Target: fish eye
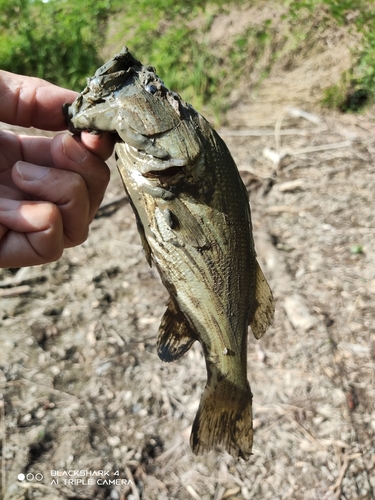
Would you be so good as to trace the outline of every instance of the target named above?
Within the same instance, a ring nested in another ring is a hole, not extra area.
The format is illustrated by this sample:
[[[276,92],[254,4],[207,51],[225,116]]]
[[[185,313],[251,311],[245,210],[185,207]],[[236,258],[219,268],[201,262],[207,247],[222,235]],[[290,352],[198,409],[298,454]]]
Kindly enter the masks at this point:
[[[155,94],[157,91],[157,87],[155,85],[149,84],[147,86],[146,84],[145,90],[150,93],[153,94]]]

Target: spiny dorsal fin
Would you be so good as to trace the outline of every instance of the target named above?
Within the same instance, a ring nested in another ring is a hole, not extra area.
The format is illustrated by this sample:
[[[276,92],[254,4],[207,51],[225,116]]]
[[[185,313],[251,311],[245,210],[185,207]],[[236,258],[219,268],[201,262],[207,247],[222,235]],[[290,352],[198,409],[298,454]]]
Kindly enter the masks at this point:
[[[186,319],[184,315],[171,297],[167,303],[167,308],[161,320],[157,342],[157,350],[160,360],[167,362],[171,362],[178,359],[189,350],[191,346],[197,339],[197,335]]]
[[[256,264],[256,282],[255,299],[256,305],[254,311],[249,319],[249,323],[253,334],[256,339],[260,339],[272,323],[274,318],[275,306],[272,292],[257,261]]]

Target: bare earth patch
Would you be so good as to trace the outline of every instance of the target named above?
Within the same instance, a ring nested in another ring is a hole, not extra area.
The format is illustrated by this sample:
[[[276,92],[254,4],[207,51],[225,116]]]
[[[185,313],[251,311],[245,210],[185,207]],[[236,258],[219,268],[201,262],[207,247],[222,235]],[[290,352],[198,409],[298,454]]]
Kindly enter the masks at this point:
[[[254,454],[247,463],[216,451],[200,457],[193,456],[188,445],[191,426],[206,379],[204,359],[198,343],[177,363],[163,364],[156,355],[156,334],[167,296],[155,270],[147,267],[132,214],[113,163],[113,175],[103,206],[93,224],[88,241],[80,247],[66,251],[59,263],[31,268],[0,271],[0,360],[2,457],[1,482],[3,500],[69,500],[252,499],[334,500],[375,498],[375,247],[374,201],[375,183],[375,129],[372,109],[360,117],[321,110],[313,98],[332,61],[344,51],[339,40],[317,60],[317,54],[294,70],[276,69],[254,96],[245,93],[228,115],[228,123],[222,133],[238,165],[250,193],[255,241],[260,261],[276,297],[276,322],[260,342],[249,337],[248,374],[254,397]]]

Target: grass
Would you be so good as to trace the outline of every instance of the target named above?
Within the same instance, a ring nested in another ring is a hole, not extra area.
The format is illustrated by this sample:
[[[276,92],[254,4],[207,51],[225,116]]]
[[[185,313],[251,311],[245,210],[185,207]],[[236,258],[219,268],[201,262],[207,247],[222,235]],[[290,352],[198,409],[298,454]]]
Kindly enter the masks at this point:
[[[103,26],[109,11],[109,2],[92,0],[68,0],[61,2],[54,0],[45,3],[41,0],[0,0],[0,68],[22,74],[37,76],[68,88],[78,88],[84,85],[88,74],[101,63],[98,52],[104,40],[104,31]]]
[[[123,19],[122,28],[118,33],[118,39],[131,41],[130,47],[142,61],[152,61],[168,86],[179,92],[198,109],[205,108],[219,120],[229,104],[229,96],[245,68],[250,76],[250,84],[256,87],[270,72],[274,63],[287,52],[296,52],[315,35],[310,20],[318,9],[324,9],[326,14],[323,24],[330,25],[334,23],[348,26],[362,35],[362,43],[353,54],[353,68],[343,75],[340,82],[326,89],[322,104],[345,111],[359,111],[371,98],[375,90],[375,17],[373,4],[362,0],[319,0],[285,1],[286,13],[283,20],[289,27],[289,31],[280,36],[279,27],[269,19],[260,24],[249,25],[233,42],[220,53],[209,43],[207,34],[214,18],[234,3],[238,5],[244,2],[212,2],[193,0],[188,4],[179,1],[161,0],[154,2],[147,0],[141,2],[143,15],[141,20],[137,19],[137,4],[132,0],[118,12]],[[196,20],[206,18],[205,24]]]
[[[183,0],[68,0],[62,1],[52,0],[44,4],[42,0],[0,0],[0,67],[13,72],[38,76],[63,86],[79,90],[84,86],[86,76],[91,75],[102,62],[99,54],[106,41],[107,20],[115,17],[118,27],[115,42],[130,41],[129,48],[145,63],[152,62],[167,85],[181,94],[198,109],[204,108],[218,119],[228,107],[230,94],[245,71],[250,75],[250,85],[256,86],[269,74],[274,63],[287,52],[298,51],[314,33],[307,21],[317,9],[325,9],[326,17],[322,22],[344,24],[362,35],[362,42],[353,55],[354,64],[351,70],[342,76],[341,81],[326,90],[323,104],[345,110],[358,110],[375,93],[375,5],[363,0],[318,0],[284,1],[285,12],[283,22],[289,29],[280,35],[280,27],[267,18],[263,23],[250,24],[229,44],[220,44],[220,51],[210,43],[208,34],[216,15],[244,4],[243,0]]]
[[[375,3],[364,0],[303,0],[290,2],[290,15],[296,19],[303,9],[313,13],[316,8],[324,6],[326,10],[326,22],[330,22],[333,18],[339,25],[347,26],[361,35],[361,44],[353,52],[353,67],[342,76],[340,82],[326,89],[323,104],[332,108],[337,108],[345,112],[358,112],[372,100],[375,92]]]

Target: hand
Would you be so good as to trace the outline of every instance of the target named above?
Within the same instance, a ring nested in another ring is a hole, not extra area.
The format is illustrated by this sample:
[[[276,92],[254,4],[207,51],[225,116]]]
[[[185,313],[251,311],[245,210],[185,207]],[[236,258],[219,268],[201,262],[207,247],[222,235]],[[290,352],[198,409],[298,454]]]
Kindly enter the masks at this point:
[[[19,136],[11,132],[0,130],[0,267],[20,267],[51,262],[61,257],[64,249],[80,244],[87,238],[89,225],[93,219],[102,199],[109,180],[109,170],[104,161],[109,157],[113,149],[113,139],[109,134],[101,136],[84,133],[78,138],[66,133],[58,134],[53,138],[29,136]],[[55,131],[67,129],[61,106],[66,102],[72,102],[77,94],[72,91],[60,88],[43,80],[16,75],[0,70],[0,120],[9,124]]]

